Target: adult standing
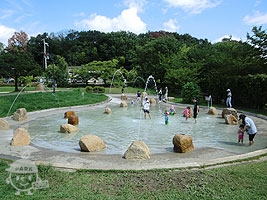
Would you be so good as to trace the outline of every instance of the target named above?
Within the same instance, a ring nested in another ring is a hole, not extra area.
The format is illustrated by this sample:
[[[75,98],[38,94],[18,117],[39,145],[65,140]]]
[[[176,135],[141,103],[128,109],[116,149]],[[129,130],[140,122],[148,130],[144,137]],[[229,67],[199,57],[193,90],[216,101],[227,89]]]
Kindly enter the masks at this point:
[[[232,108],[231,100],[232,96],[231,90],[229,89],[225,90],[227,91],[227,95],[226,104],[227,107]]]
[[[257,133],[257,129],[255,124],[253,120],[245,115],[244,114],[240,114],[239,116],[239,120],[242,120],[242,124],[244,124],[245,128],[244,126],[244,131],[246,131],[249,136],[249,145],[253,145],[254,143],[254,138]]]
[[[164,99],[166,103],[168,100],[168,87],[165,87],[165,92]]]
[[[192,102],[193,100],[194,105],[193,112],[193,117],[195,121],[196,124],[197,122],[197,116],[199,111],[199,107],[198,102],[196,98],[197,97],[193,97]]]

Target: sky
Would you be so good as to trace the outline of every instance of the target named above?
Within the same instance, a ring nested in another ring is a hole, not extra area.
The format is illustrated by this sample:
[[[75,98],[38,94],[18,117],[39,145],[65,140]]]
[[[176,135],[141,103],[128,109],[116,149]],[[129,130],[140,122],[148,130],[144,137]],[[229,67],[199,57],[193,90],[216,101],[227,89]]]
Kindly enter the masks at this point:
[[[263,30],[267,30],[267,0],[0,0],[0,41],[7,46],[8,40],[15,32],[25,31],[29,37],[45,33],[65,33],[69,30],[82,31],[95,30],[107,33],[119,31],[128,31],[136,34],[145,33],[153,31],[163,31],[176,32],[180,34],[188,34],[199,39],[206,39],[212,43],[221,41],[222,38],[228,38],[231,36],[232,39],[245,41],[247,33],[252,34],[251,30],[253,26],[262,26]]]

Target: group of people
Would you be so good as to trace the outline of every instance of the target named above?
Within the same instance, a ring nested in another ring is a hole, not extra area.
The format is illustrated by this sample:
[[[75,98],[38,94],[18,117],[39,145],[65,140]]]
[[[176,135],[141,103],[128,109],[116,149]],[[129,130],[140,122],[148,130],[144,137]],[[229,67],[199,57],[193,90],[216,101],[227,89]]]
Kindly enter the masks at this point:
[[[246,114],[240,114],[239,119],[240,122],[241,120],[241,124],[239,125],[238,136],[238,143],[242,143],[243,145],[245,132],[248,134],[249,140],[249,145],[253,145],[254,143],[254,138],[257,133],[257,129],[255,124],[253,120],[245,115]],[[227,89],[226,92],[227,92],[226,105],[228,108],[232,108],[232,94],[230,89]]]
[[[241,123],[239,127],[238,134],[238,143],[242,143],[243,144],[245,132],[248,134],[249,140],[249,145],[253,145],[254,143],[254,138],[257,133],[257,128],[253,120],[245,115],[246,114],[240,114],[239,116],[239,120],[241,120]]]
[[[257,129],[255,124],[253,120],[245,115],[246,114],[240,114],[239,119],[239,121],[241,121],[238,132],[238,143],[242,143],[243,145],[245,132],[248,134],[249,138],[249,145],[253,145],[254,143],[254,138],[257,133]],[[195,123],[197,123],[197,118],[199,111],[199,105],[196,97],[191,98],[194,105],[193,106],[193,114],[190,107],[191,106],[187,106],[183,113],[182,113],[186,120],[192,116],[194,120]],[[146,96],[143,103],[143,107],[144,117],[146,120],[146,115],[148,115],[150,119],[152,118],[150,112],[150,102]],[[161,114],[165,117],[165,124],[168,125],[169,123],[169,115],[177,114],[176,113],[174,106],[175,105],[171,105],[170,110],[165,110],[165,112]],[[230,89],[226,89],[227,93],[226,106],[232,109],[232,105],[231,100],[232,94]],[[137,93],[137,101],[141,101],[141,93],[139,90]],[[162,89],[160,89],[158,95],[159,93],[159,101],[162,101]],[[163,99],[167,99],[168,92],[168,88],[166,86],[166,92]]]

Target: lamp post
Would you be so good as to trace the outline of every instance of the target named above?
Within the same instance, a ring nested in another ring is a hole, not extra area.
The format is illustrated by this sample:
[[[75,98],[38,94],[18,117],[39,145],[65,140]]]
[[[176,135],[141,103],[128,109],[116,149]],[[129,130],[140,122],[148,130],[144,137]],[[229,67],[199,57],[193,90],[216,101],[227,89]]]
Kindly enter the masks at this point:
[[[48,69],[47,68],[47,59],[49,59],[49,58],[48,54],[46,50],[46,46],[49,46],[47,42],[45,42],[45,39],[42,39],[43,43],[43,50],[44,58],[43,56],[44,70]]]

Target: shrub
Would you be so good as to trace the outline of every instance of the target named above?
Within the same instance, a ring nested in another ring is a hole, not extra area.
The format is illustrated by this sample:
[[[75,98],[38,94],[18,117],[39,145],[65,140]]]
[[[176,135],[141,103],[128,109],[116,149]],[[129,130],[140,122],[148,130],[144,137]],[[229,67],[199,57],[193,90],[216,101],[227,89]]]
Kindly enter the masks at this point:
[[[88,92],[93,92],[93,87],[91,86],[86,86],[85,91]]]
[[[97,93],[104,93],[105,92],[105,88],[102,86],[95,86],[93,89],[94,92]]]
[[[183,99],[183,103],[192,103],[192,98],[195,97],[196,97],[198,101],[202,100],[201,95],[201,91],[200,87],[196,84],[192,82],[189,82],[185,84],[182,88],[182,90],[181,95]]]

